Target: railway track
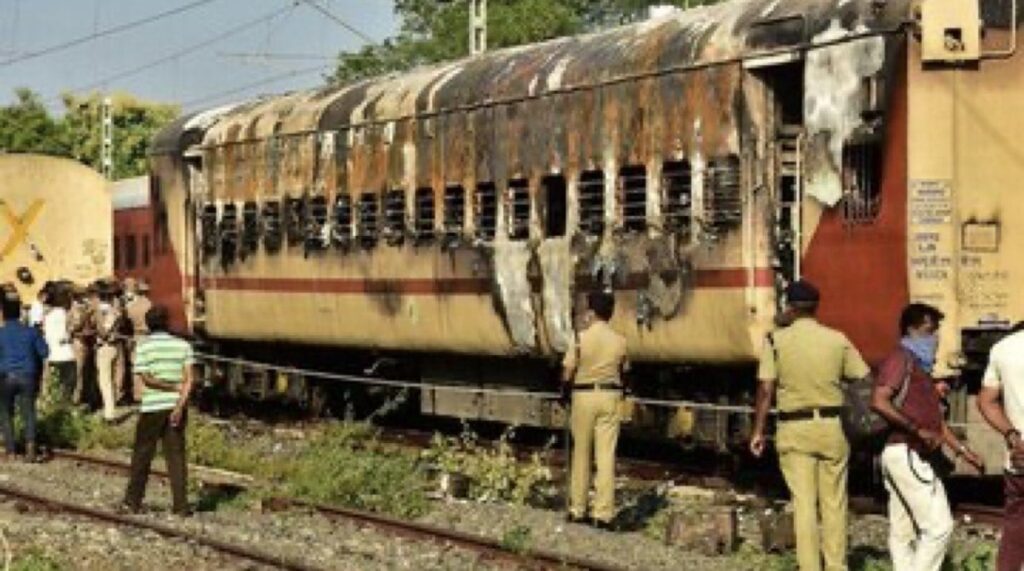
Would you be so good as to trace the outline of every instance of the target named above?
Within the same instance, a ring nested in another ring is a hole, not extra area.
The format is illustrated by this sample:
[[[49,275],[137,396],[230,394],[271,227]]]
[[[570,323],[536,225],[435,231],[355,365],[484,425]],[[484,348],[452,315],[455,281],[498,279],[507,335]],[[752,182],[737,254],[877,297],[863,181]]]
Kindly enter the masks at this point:
[[[422,523],[402,520],[364,511],[316,503],[285,497],[275,497],[264,502],[264,507],[269,510],[279,510],[292,508],[311,510],[327,518],[346,521],[393,535],[417,541],[428,541],[473,551],[490,560],[506,563],[520,569],[540,570],[549,569],[574,569],[584,571],[622,571],[615,566],[539,549],[513,550],[502,545],[500,541],[487,537],[469,534]],[[55,450],[52,456],[57,459],[82,464],[126,474],[130,467],[127,462],[75,452]],[[201,483],[217,486],[233,486],[244,490],[247,486],[247,476],[198,466],[200,473],[208,472],[198,478]],[[98,518],[114,517],[128,520],[125,524],[148,523],[114,514],[84,508],[95,513],[71,512]],[[281,562],[280,567],[287,569],[310,569],[291,562]],[[161,534],[176,532],[171,528],[156,524],[160,529],[151,529]],[[151,475],[164,479],[168,477],[165,471],[153,469]],[[120,519],[106,520],[120,523]],[[226,544],[224,548],[238,548]],[[220,550],[216,544],[209,547]],[[236,555],[244,558],[244,552]],[[0,487],[0,493],[6,492]]]
[[[227,542],[157,522],[99,509],[68,501],[45,496],[6,484],[0,484],[0,495],[12,500],[38,506],[49,511],[71,514],[93,520],[155,533],[168,538],[196,544],[235,558],[276,568],[292,571],[320,571],[318,567],[256,550],[249,546]]]

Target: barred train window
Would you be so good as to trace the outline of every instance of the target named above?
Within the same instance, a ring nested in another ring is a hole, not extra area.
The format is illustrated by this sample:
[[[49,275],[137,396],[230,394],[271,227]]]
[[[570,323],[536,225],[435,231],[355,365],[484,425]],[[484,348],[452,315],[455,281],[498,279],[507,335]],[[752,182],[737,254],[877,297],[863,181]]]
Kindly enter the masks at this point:
[[[376,245],[379,235],[379,205],[378,194],[371,192],[361,194],[358,207],[358,217],[357,236],[362,247],[367,248],[371,248]]]
[[[602,171],[589,171],[581,173],[578,192],[579,196],[579,220],[581,232],[591,236],[600,236],[604,230],[604,205],[605,201],[604,182],[604,175]]]
[[[202,243],[201,246],[203,254],[208,257],[215,255],[218,247],[217,232],[217,219],[218,213],[216,204],[207,204],[202,209],[200,217],[200,227]],[[127,266],[127,253],[124,260]]]
[[[279,202],[275,201],[264,202],[262,215],[263,223],[263,239],[264,249],[269,252],[275,252],[279,250],[282,244],[282,236],[281,207]]]
[[[122,260],[121,239],[119,236],[115,236],[113,242],[113,248],[114,268],[118,270],[122,269]]]
[[[474,203],[474,213],[476,229],[476,235],[478,239],[490,241],[494,239],[496,232],[498,204],[496,186],[492,183],[479,183],[476,188],[476,193]]]
[[[137,258],[137,250],[136,237],[133,233],[126,236],[125,245],[125,268],[129,270],[136,268]]]
[[[671,161],[664,163],[662,171],[662,209],[664,220],[665,230],[671,232],[677,232],[685,236],[689,234],[692,204],[692,171],[690,165],[687,161]]]
[[[460,185],[451,185],[445,188],[444,200],[443,223],[444,236],[446,242],[453,242],[459,240],[462,236],[465,223],[465,189]]]
[[[384,226],[383,233],[385,241],[390,245],[396,245],[401,244],[405,237],[406,225],[406,210],[405,191],[401,189],[388,191],[385,195],[384,214]]]
[[[238,224],[237,205],[229,203],[223,206],[219,227],[221,258],[222,263],[227,263],[233,261],[237,253],[238,235]]]
[[[307,206],[308,212],[305,231],[305,247],[307,251],[324,249],[327,245],[327,241],[324,235],[324,229],[327,224],[328,212],[325,196],[316,196],[311,198]]]
[[[244,204],[242,213],[241,250],[243,254],[254,252],[258,248],[259,236],[259,208],[256,202],[250,201]]]
[[[565,177],[558,175],[546,176],[542,181],[544,200],[544,209],[545,237],[562,237],[566,235],[567,221],[567,187]]]
[[[713,228],[719,229],[737,225],[742,219],[741,171],[739,158],[735,155],[710,159],[706,175],[705,202],[706,214],[705,218]]]
[[[619,188],[623,228],[628,232],[643,232],[646,228],[647,183],[646,178],[646,170],[644,166],[624,166],[619,173]]]
[[[529,184],[526,179],[515,179],[508,182],[507,201],[507,221],[508,237],[512,240],[525,240],[529,238],[530,215],[530,201]]]
[[[285,202],[286,207],[285,220],[285,231],[289,246],[296,246],[302,243],[304,239],[304,235],[306,215],[305,201],[304,198],[287,198]]]
[[[142,258],[142,267],[147,269],[150,265],[151,261],[151,239],[149,234],[143,235]]]
[[[336,247],[344,249],[350,245],[352,239],[353,229],[353,217],[351,196],[344,192],[339,194],[335,197],[332,216],[333,220],[331,235],[332,242]]]
[[[852,223],[870,223],[878,217],[881,209],[881,168],[882,160],[881,145],[876,142],[863,142],[844,146],[843,152],[843,170],[842,174],[843,192],[843,210],[845,221]]]
[[[434,238],[435,226],[435,198],[433,189],[428,187],[416,189],[415,199],[414,226],[417,242],[422,243],[429,242]]]

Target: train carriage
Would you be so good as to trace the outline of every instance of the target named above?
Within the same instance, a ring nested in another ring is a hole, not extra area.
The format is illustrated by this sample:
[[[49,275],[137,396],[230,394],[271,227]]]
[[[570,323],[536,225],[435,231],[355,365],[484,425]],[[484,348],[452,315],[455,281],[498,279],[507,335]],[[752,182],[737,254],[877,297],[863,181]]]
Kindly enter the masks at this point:
[[[542,368],[570,342],[575,303],[588,288],[612,288],[620,308],[614,325],[628,337],[630,357],[641,365],[639,392],[653,396],[736,404],[751,399],[753,365],[776,315],[780,289],[799,276],[811,279],[823,291],[822,320],[844,331],[876,363],[895,342],[897,313],[911,298],[936,304],[949,316],[942,331],[941,368],[965,374],[951,413],[998,465],[999,442],[980,428],[971,402],[985,348],[1024,314],[1021,252],[1024,205],[1014,184],[1024,178],[1024,163],[1014,137],[1024,126],[1017,107],[1024,85],[1024,55],[1017,53],[1018,5],[1011,1],[737,0],[672,14],[608,31],[504,50],[402,74],[228,106],[182,118],[153,141],[152,175],[184,278],[186,310],[193,328],[226,352],[258,361],[340,364],[336,355],[397,355],[425,380],[483,386],[537,387]],[[468,395],[435,388],[421,395],[424,412],[539,424],[557,421],[545,402],[522,396]],[[742,437],[742,422],[714,413],[691,426],[718,443]],[[268,383],[258,369],[232,371],[243,382]]]

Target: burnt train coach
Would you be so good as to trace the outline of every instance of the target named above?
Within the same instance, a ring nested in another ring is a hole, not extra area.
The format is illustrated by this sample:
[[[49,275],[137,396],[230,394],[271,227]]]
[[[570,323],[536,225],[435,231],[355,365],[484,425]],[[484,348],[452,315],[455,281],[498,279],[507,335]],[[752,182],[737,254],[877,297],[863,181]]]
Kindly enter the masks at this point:
[[[949,315],[942,332],[942,365],[953,372],[977,369],[988,341],[1024,315],[1020,245],[1024,208],[1015,184],[1024,179],[1024,159],[1014,137],[1024,126],[1016,106],[1024,89],[1024,56],[1017,53],[1018,6],[1006,0],[927,0],[777,0],[724,2],[603,32],[514,48],[410,72],[219,108],[180,119],[155,139],[151,171],[184,277],[185,304],[192,327],[223,352],[262,362],[344,367],[365,354],[400,359],[427,383],[538,388],[541,365],[569,347],[577,298],[591,287],[613,288],[619,307],[614,325],[628,336],[630,358],[642,364],[638,392],[668,398],[735,404],[751,398],[752,368],[777,311],[780,288],[801,275],[823,290],[822,320],[845,331],[870,360],[878,361],[897,339],[895,316],[909,299],[932,301]],[[420,394],[424,412],[536,424],[556,422],[547,403],[520,395],[454,392],[437,387]],[[667,416],[708,440],[723,442],[742,435],[742,415],[698,414],[682,407]],[[976,439],[986,438],[969,403],[977,382],[960,384],[951,414]],[[256,369],[237,366],[227,374],[235,385],[286,386]]]

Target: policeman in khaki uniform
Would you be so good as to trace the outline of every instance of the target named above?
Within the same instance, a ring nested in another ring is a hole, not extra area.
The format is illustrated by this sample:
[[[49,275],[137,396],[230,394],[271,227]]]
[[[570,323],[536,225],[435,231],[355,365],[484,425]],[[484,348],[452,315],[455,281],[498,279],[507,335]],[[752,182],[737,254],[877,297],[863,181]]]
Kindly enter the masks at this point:
[[[774,332],[767,340],[760,361],[755,424],[750,446],[753,455],[761,457],[765,446],[765,427],[773,396],[777,396],[778,417],[776,443],[780,466],[793,499],[797,557],[800,571],[819,571],[822,567],[822,554],[827,571],[845,570],[847,545],[847,482],[849,447],[840,420],[843,397],[840,381],[865,378],[870,371],[861,356],[844,334],[822,325],[814,318],[820,298],[818,290],[808,282],[797,280],[786,289],[787,319],[791,324]]]
[[[592,461],[596,458],[595,498],[591,514],[593,525],[603,529],[611,529],[615,515],[614,484],[615,451],[619,432],[619,407],[623,390],[621,374],[628,369],[625,338],[610,327],[609,322],[614,312],[614,298],[611,293],[594,292],[589,295],[585,329],[579,334],[577,342],[566,354],[563,363],[563,382],[572,384],[571,427],[573,446],[571,469],[569,522],[581,522],[586,518]]]

